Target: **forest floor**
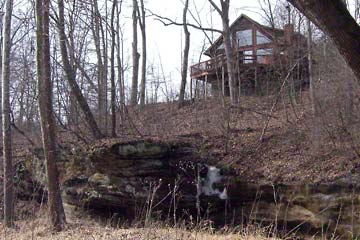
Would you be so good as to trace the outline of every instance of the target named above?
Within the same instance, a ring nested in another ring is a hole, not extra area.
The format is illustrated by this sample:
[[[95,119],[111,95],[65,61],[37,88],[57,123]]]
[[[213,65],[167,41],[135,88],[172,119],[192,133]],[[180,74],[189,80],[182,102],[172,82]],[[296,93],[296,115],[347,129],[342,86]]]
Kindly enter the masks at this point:
[[[41,240],[126,240],[199,240],[254,240],[277,239],[272,237],[272,233],[261,228],[249,225],[246,229],[236,230],[227,229],[222,231],[215,231],[207,226],[199,227],[190,230],[183,227],[171,227],[167,226],[163,223],[154,223],[147,227],[115,227],[108,224],[100,223],[93,220],[79,220],[75,223],[67,224],[65,230],[59,233],[52,232],[48,227],[48,220],[44,211],[41,211],[43,215],[38,214],[34,219],[27,221],[16,221],[16,229],[6,229],[0,222],[0,239],[9,240],[28,240],[32,239]]]
[[[323,109],[318,118],[314,119],[312,115],[308,91],[303,91],[302,96],[291,102],[288,97],[280,98],[275,107],[276,96],[242,96],[238,107],[224,108],[220,99],[212,98],[187,103],[179,110],[176,102],[152,104],[148,104],[143,108],[137,107],[127,109],[123,122],[118,120],[118,129],[117,134],[120,138],[127,139],[139,138],[176,139],[191,142],[198,146],[203,153],[208,156],[209,164],[221,164],[236,170],[239,176],[245,181],[263,183],[319,183],[330,182],[346,177],[357,171],[360,166],[357,162],[360,156],[360,135],[357,130],[360,126],[360,122],[354,121],[352,125],[345,128],[336,111],[335,106],[330,105],[330,109]],[[31,133],[26,131],[24,135],[31,139],[32,143],[18,132],[14,130],[14,138],[15,158],[20,160],[32,153],[34,148],[41,149],[41,140],[40,129],[32,129]],[[74,132],[80,132],[81,126],[71,130],[59,128],[58,135],[59,142],[62,147],[71,148],[87,144],[79,139]],[[261,138],[265,125],[267,125],[263,138]],[[87,130],[83,130],[85,136],[89,134]]]
[[[325,110],[316,121],[312,116],[308,92],[304,92],[297,102],[291,102],[287,99],[280,100],[273,109],[276,96],[256,97],[246,96],[241,98],[240,107],[223,108],[219,99],[213,99],[191,103],[179,110],[176,103],[166,103],[149,105],[144,109],[133,109],[130,113],[132,125],[137,127],[136,131],[146,136],[159,136],[163,138],[176,136],[196,143],[209,157],[209,161],[218,164],[222,164],[235,169],[244,181],[254,182],[281,183],[293,183],[306,182],[310,183],[331,182],[347,176],[360,166],[356,163],[359,157],[357,150],[359,142],[356,136],[349,134],[349,128],[344,128],[341,122]],[[260,138],[267,122],[268,126],[261,142]],[[355,122],[351,128],[357,127]]]

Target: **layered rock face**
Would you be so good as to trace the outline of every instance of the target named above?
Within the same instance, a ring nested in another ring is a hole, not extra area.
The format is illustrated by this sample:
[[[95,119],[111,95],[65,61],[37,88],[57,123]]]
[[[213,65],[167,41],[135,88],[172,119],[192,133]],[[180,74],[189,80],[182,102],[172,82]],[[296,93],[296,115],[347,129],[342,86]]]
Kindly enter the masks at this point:
[[[195,207],[197,187],[194,183],[196,168],[196,159],[199,159],[196,149],[186,144],[178,144],[157,142],[149,140],[138,141],[111,143],[92,147],[82,158],[71,161],[67,168],[67,179],[64,184],[64,195],[65,201],[73,205],[82,206],[95,209],[101,209],[121,212],[127,215],[127,217],[133,217],[138,213],[136,209],[146,208],[150,208],[151,202],[158,210],[164,207],[170,211],[169,207],[174,198],[179,202],[181,207]],[[182,195],[179,198],[174,196]]]
[[[265,184],[245,183],[240,181],[231,183],[228,189],[229,200],[233,204],[233,208],[244,212],[248,220],[262,223],[262,224],[275,226],[287,233],[297,233],[301,232],[331,237],[332,235],[346,238],[359,236],[360,232],[360,187],[347,181],[342,180],[336,183],[312,184],[269,184]],[[233,215],[235,219],[241,217]]]
[[[339,236],[354,237],[360,233],[360,187],[354,181],[344,180],[334,183],[313,185],[309,184],[270,184],[246,183],[241,181],[241,176],[237,176],[235,172],[218,166],[208,166],[197,149],[189,144],[177,142],[167,143],[152,140],[116,141],[95,145],[85,152],[80,154],[75,153],[66,167],[64,187],[64,200],[68,205],[89,209],[120,213],[123,218],[132,219],[148,216],[164,218],[175,216],[186,220],[203,219],[208,219],[218,226],[229,224],[237,224],[253,222],[259,222],[266,225],[271,225],[285,232],[297,232],[299,229],[306,232],[332,235],[335,231]]]

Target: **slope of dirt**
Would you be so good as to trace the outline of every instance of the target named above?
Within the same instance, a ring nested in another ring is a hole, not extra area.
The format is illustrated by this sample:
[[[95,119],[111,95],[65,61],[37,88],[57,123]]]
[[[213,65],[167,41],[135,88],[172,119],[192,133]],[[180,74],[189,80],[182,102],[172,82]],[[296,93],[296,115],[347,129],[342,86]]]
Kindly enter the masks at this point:
[[[240,106],[229,109],[224,109],[217,98],[204,101],[189,102],[185,107],[178,109],[176,103],[166,103],[149,105],[142,109],[135,109],[129,110],[129,116],[124,123],[125,129],[132,129],[128,134],[139,134],[149,137],[159,137],[163,138],[172,137],[183,138],[192,141],[200,147],[201,151],[209,156],[209,163],[220,163],[235,168],[244,181],[282,183],[293,183],[306,182],[310,183],[331,182],[351,175],[358,166],[356,162],[358,157],[353,150],[355,146],[347,138],[331,139],[325,130],[319,130],[322,123],[315,124],[311,116],[308,93],[306,91],[301,98],[291,103],[287,100],[280,100],[271,112],[276,96],[258,97],[242,97]],[[260,139],[264,126],[269,119],[268,126],[261,142]]]
[[[360,139],[356,142],[349,136],[341,137],[341,131],[331,131],[326,128],[324,119],[316,124],[311,116],[308,92],[305,91],[299,99],[291,104],[288,99],[280,99],[273,109],[276,96],[243,96],[238,107],[224,108],[219,99],[210,98],[206,101],[202,100],[187,102],[183,108],[178,109],[177,103],[163,103],[146,105],[142,110],[140,107],[127,109],[125,118],[118,117],[118,137],[127,140],[141,137],[166,140],[184,140],[192,142],[199,147],[203,155],[208,156],[209,164],[220,164],[234,168],[243,181],[262,183],[307,183],[332,182],[345,177],[351,177],[352,173],[356,173],[359,166],[359,156],[358,152]],[[25,131],[23,135],[14,129],[14,151],[15,165],[20,162],[33,157],[34,151],[40,151],[41,145],[40,131]],[[58,139],[61,148],[69,150],[81,146],[85,147],[92,141],[90,137],[83,137],[89,134],[84,125],[70,131],[59,126]],[[268,126],[261,142],[260,139],[264,126],[269,119]],[[353,132],[357,132],[356,125]]]

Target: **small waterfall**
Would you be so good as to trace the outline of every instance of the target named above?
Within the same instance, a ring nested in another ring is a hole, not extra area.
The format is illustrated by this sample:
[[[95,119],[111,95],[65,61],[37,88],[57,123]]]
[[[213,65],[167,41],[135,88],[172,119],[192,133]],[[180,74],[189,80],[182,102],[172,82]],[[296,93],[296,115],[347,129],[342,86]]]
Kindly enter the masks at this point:
[[[200,188],[198,188],[198,194],[196,195],[201,196],[199,195],[203,194],[207,196],[212,196],[217,195],[220,199],[224,200],[228,199],[227,190],[228,189],[224,188],[223,191],[218,190],[220,189],[214,188],[214,184],[221,182],[222,178],[220,171],[221,170],[216,167],[212,166],[208,166],[207,169],[207,173],[206,178],[201,180]]]

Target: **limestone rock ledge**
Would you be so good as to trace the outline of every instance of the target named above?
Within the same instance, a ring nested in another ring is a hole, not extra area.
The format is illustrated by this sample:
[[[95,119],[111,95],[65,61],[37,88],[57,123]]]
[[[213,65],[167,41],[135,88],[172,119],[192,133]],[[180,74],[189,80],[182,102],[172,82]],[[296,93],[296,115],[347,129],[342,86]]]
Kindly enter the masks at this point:
[[[135,140],[133,141],[115,141],[92,146],[84,153],[74,154],[66,166],[63,196],[66,204],[74,207],[113,212],[118,213],[126,219],[140,218],[141,214],[147,214],[149,209],[155,217],[165,218],[173,215],[174,210],[179,218],[188,219],[204,218],[211,220],[217,226],[255,222],[273,226],[285,232],[296,232],[300,230],[307,233],[331,236],[334,232],[341,237],[357,237],[360,233],[360,181],[352,179],[342,179],[335,183],[311,184],[304,183],[292,184],[267,184],[243,182],[240,177],[233,171],[220,165],[216,166],[219,170],[219,175],[210,172],[207,160],[203,158],[197,148],[188,143],[180,142],[164,142],[157,140]],[[212,189],[201,190],[205,186]],[[207,186],[210,180],[212,186]]]
[[[153,203],[162,200],[162,204],[157,206],[157,208],[169,206],[171,198],[171,191],[182,195],[180,201],[186,200],[182,205],[188,202],[195,203],[196,199],[196,184],[193,184],[194,176],[196,172],[197,161],[200,160],[197,149],[185,143],[164,143],[159,141],[147,140],[138,140],[127,142],[114,142],[107,144],[97,145],[91,148],[84,154],[80,158],[77,156],[70,161],[66,169],[66,179],[64,183],[64,198],[66,202],[79,206],[84,206],[94,209],[105,209],[115,211],[126,212],[126,215],[135,215],[134,209],[138,207],[144,207],[150,196],[153,195]]]

